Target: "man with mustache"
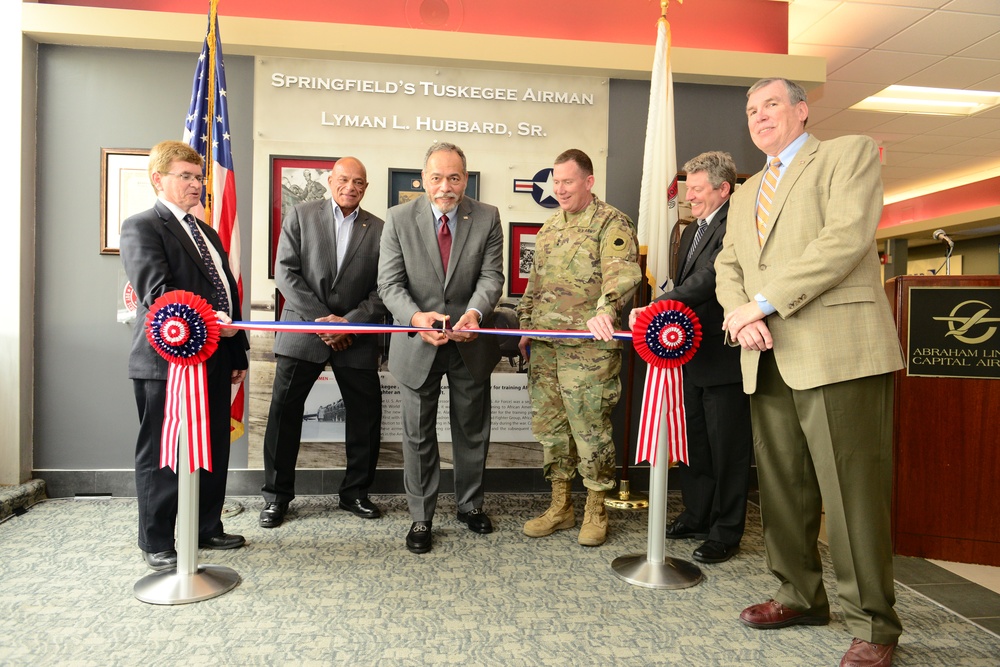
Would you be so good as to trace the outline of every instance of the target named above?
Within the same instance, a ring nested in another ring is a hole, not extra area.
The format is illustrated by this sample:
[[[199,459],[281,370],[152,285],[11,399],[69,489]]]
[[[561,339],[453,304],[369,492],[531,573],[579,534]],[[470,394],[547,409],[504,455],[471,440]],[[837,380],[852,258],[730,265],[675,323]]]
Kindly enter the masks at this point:
[[[396,333],[390,338],[389,369],[399,384],[402,398],[404,485],[413,522],[404,542],[412,553],[427,553],[432,547],[431,529],[441,477],[436,418],[442,378],[448,377],[457,518],[475,533],[492,533],[492,522],[483,509],[483,479],[491,426],[491,373],[501,356],[496,336],[478,335],[475,330],[491,318],[503,285],[503,236],[498,209],[464,196],[468,175],[465,153],[453,143],[435,143],[428,150],[422,175],[426,196],[389,209],[381,242],[377,291],[398,325],[438,329],[417,334]]]

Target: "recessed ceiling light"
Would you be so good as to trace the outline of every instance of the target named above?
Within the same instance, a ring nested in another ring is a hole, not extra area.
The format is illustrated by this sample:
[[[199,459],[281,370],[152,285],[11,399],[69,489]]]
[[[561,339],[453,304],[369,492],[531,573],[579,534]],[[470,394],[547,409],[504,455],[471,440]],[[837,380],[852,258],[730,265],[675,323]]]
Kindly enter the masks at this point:
[[[938,115],[969,116],[1000,104],[1000,92],[963,90],[892,85],[850,107],[852,109],[870,111]]]

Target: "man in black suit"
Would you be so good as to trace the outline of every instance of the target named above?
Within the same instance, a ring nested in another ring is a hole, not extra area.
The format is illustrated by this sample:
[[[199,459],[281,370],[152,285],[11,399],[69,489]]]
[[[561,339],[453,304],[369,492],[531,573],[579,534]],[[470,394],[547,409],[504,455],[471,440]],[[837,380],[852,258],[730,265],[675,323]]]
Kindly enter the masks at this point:
[[[151,183],[159,198],[152,209],[129,217],[122,225],[120,251],[123,266],[139,300],[129,361],[129,376],[133,381],[140,423],[137,441],[135,471],[139,513],[138,544],[149,567],[157,571],[174,566],[177,560],[174,537],[178,500],[177,474],[159,464],[168,364],[148,343],[144,326],[149,307],[160,296],[174,290],[186,290],[207,299],[222,322],[242,319],[238,288],[220,239],[214,230],[188,212],[200,203],[203,185],[202,158],[193,148],[179,141],[163,141],[152,148],[148,166]],[[231,385],[241,383],[246,374],[248,341],[243,331],[222,328],[218,348],[207,361],[212,471],[199,471],[199,548],[232,549],[245,545],[244,537],[224,533],[221,519],[230,455],[230,407]]]
[[[673,539],[694,538],[706,540],[693,553],[694,560],[706,563],[724,562],[735,554],[744,532],[752,440],[749,399],[743,391],[739,349],[724,345],[724,333],[721,329],[724,313],[715,295],[716,277],[714,264],[725,237],[729,198],[735,185],[736,169],[729,153],[706,152],[685,163],[687,199],[699,224],[690,224],[682,234],[679,251],[680,260],[674,288],[656,300],[672,299],[682,302],[695,312],[701,323],[703,339],[695,355],[683,368],[684,397],[690,463],[679,468],[680,483],[685,509],[667,528],[666,536]],[[634,326],[636,317],[644,309],[635,309],[630,316],[630,326]]]
[[[299,451],[305,400],[320,374],[330,363],[343,398],[346,415],[345,449],[347,458],[346,473],[339,489],[339,507],[361,518],[378,518],[382,513],[367,496],[373,482],[380,448],[381,390],[377,359],[377,337],[373,335],[291,333],[278,331],[274,345],[276,365],[271,404],[264,442],[265,483],[262,490],[265,506],[259,517],[260,526],[271,529],[282,524],[294,494],[295,465]],[[296,205],[284,219],[276,257],[275,282],[285,300],[281,321],[360,323],[381,322],[388,313],[377,293],[377,271],[383,220],[360,208],[368,183],[364,165],[354,157],[339,158],[328,180],[333,201],[321,199]]]

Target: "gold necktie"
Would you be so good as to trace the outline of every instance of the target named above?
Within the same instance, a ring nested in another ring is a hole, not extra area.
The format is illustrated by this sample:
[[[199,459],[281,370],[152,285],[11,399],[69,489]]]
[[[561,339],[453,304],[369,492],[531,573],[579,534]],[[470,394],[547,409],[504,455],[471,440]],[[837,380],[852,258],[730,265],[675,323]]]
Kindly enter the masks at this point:
[[[775,193],[778,181],[780,162],[779,158],[774,158],[769,164],[769,168],[763,179],[758,198],[756,213],[756,226],[759,245],[762,246],[769,230],[770,217]]]

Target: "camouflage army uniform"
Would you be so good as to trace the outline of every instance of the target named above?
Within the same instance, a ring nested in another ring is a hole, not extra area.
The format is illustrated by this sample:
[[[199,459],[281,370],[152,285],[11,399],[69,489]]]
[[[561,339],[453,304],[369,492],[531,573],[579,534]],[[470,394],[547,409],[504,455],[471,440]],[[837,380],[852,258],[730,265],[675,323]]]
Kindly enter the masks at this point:
[[[589,339],[534,339],[531,344],[528,391],[532,402],[532,431],[544,450],[544,478],[554,481],[571,480],[578,470],[587,488],[597,491],[614,489],[616,460],[610,415],[620,396],[621,342]],[[534,260],[527,287],[517,310],[521,328],[587,330],[587,321],[599,313],[611,316],[617,329],[621,329],[620,310],[641,280],[635,228],[628,216],[595,197],[589,206],[579,213],[568,215],[561,209],[546,222],[536,236]]]

